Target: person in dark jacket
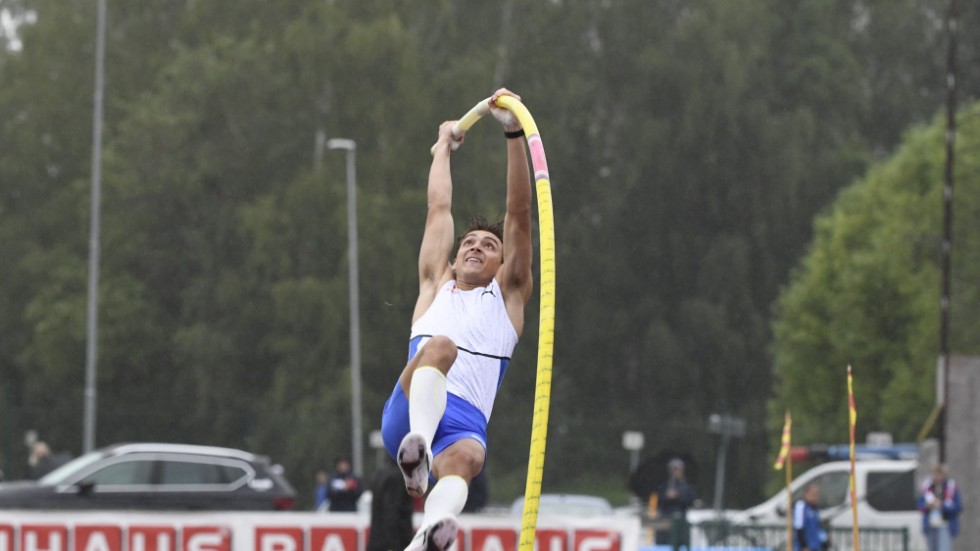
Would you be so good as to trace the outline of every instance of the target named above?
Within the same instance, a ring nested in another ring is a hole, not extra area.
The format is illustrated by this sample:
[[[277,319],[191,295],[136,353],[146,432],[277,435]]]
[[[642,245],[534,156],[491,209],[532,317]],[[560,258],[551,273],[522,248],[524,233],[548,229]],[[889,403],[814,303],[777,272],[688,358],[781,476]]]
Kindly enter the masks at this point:
[[[794,545],[794,551],[819,551],[826,548],[827,535],[822,526],[819,512],[820,488],[817,484],[808,484],[804,490],[804,498],[796,502],[793,511]]]
[[[668,479],[658,488],[657,513],[659,518],[672,520],[671,530],[658,531],[656,535],[657,543],[670,544],[676,549],[689,545],[689,531],[686,519],[686,512],[693,504],[695,500],[695,492],[685,478],[684,471],[684,462],[679,458],[674,458],[668,462]]]
[[[54,454],[46,442],[38,441],[32,447],[31,454],[28,461],[29,469],[28,478],[32,480],[38,480],[71,460],[71,454],[63,453]]]
[[[950,551],[952,547],[952,539],[958,534],[959,528],[958,514],[962,511],[962,502],[956,483],[948,477],[946,466],[941,464],[933,469],[932,477],[923,484],[917,502],[917,507],[922,513],[923,531],[929,551]]]
[[[385,467],[379,471],[372,485],[371,522],[366,551],[400,551],[407,547],[414,536],[413,517],[413,498],[405,491],[402,473],[393,462],[389,462]]]
[[[363,485],[361,479],[352,472],[351,463],[347,457],[341,457],[336,461],[335,472],[331,475],[328,486],[329,512],[357,512],[357,501],[363,493]]]
[[[487,473],[484,471],[470,482],[469,490],[466,501],[463,508],[463,513],[478,513],[486,506],[489,500],[489,486],[487,480]]]

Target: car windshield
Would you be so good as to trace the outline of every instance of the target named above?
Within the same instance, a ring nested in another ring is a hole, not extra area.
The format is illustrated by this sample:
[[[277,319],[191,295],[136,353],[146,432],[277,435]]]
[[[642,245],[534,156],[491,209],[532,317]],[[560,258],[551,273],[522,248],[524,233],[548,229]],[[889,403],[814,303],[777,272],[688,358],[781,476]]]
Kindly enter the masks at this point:
[[[61,484],[74,474],[103,457],[102,452],[94,451],[81,456],[67,463],[44,476],[37,482],[41,485],[51,486]]]

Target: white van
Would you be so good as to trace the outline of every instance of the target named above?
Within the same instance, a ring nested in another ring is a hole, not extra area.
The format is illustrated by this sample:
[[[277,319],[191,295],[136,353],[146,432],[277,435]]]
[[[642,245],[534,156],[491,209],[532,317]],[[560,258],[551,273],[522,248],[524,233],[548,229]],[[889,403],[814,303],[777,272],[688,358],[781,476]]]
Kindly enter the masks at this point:
[[[862,460],[855,463],[855,486],[858,504],[858,523],[860,527],[883,528],[908,528],[910,550],[926,549],[921,530],[921,516],[915,506],[917,488],[917,460]],[[834,461],[818,465],[803,473],[791,483],[793,502],[801,499],[805,487],[812,483],[817,484],[821,491],[820,515],[834,527],[852,527],[852,510],[850,498],[850,461]],[[787,495],[783,490],[761,504],[743,511],[724,511],[723,518],[736,525],[786,525]],[[710,510],[690,510],[687,518],[690,524],[719,520],[717,512]]]

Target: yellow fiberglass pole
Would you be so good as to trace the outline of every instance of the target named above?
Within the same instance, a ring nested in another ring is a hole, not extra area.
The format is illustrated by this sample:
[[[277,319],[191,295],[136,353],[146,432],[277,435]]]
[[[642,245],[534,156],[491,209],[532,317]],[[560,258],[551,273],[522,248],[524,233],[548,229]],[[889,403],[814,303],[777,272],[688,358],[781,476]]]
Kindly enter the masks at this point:
[[[531,439],[522,524],[519,543],[519,551],[532,551],[534,547],[538,509],[543,473],[550,402],[554,343],[555,300],[555,251],[554,223],[550,179],[544,149],[539,131],[529,112],[521,102],[510,96],[500,96],[496,104],[512,111],[522,124],[530,151],[537,195],[540,249],[540,297],[538,353]]]

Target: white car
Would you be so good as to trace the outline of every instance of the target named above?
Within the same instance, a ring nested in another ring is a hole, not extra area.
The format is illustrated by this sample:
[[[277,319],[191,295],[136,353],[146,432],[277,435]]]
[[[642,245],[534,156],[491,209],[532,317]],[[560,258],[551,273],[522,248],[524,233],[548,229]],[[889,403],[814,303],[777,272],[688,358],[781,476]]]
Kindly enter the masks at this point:
[[[609,516],[615,513],[609,501],[604,498],[596,496],[575,494],[542,494],[539,499],[538,516],[586,516],[590,517],[599,516]],[[524,497],[522,496],[514,501],[511,507],[511,514],[517,516],[523,515]]]
[[[921,515],[915,507],[917,487],[916,475],[918,464],[916,460],[862,460],[855,463],[855,481],[859,526],[865,528],[907,528],[911,549],[925,549],[921,531]],[[823,520],[833,528],[850,528],[852,524],[852,509],[849,491],[850,461],[831,461],[814,467],[797,477],[791,484],[793,504],[802,497],[805,487],[812,483],[818,485],[821,491],[820,513]],[[691,525],[708,524],[722,519],[736,526],[785,526],[788,503],[785,489],[761,504],[742,511],[689,510],[687,516]]]

